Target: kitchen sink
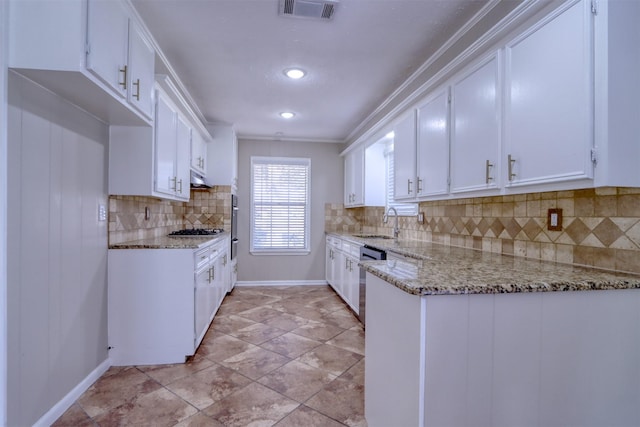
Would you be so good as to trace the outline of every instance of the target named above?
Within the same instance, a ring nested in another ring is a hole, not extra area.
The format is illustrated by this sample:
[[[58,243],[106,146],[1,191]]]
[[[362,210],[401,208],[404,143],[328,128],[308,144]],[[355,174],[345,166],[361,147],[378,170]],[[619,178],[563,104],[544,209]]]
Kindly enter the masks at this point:
[[[353,234],[354,237],[361,238],[383,239],[393,239],[393,237],[385,235],[369,234]]]

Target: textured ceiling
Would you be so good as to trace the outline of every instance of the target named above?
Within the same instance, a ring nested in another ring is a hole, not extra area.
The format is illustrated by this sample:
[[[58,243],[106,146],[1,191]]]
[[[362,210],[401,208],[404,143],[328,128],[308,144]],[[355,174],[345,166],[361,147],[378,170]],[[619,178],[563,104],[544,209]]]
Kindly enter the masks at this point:
[[[466,0],[341,0],[331,22],[278,16],[278,0],[132,0],[134,5],[167,59],[202,112],[207,121],[232,123],[240,137],[278,138],[342,142],[400,85],[485,5],[486,1]],[[292,81],[284,76],[283,69],[296,66],[305,69],[308,74],[302,80]],[[289,121],[278,116],[280,111],[293,111],[297,115]]]

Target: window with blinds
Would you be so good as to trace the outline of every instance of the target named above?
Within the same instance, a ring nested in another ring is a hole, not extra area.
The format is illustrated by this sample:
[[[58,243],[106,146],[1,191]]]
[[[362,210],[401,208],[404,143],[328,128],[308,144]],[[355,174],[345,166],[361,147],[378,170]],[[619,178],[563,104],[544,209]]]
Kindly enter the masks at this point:
[[[306,158],[251,157],[251,252],[255,254],[275,254],[290,253],[294,254],[309,253],[309,228],[310,204],[309,197],[311,160]]]
[[[394,201],[394,156],[393,145],[391,142],[385,151],[386,181],[386,200],[385,213],[390,207],[394,207],[397,211],[399,216],[416,216],[418,213],[418,204],[414,203],[398,202]]]

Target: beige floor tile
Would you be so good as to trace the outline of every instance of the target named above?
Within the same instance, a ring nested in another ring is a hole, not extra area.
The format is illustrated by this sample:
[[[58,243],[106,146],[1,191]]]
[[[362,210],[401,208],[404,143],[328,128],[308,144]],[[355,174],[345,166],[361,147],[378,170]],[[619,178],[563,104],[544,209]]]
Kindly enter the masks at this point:
[[[208,359],[218,362],[220,362],[228,358],[245,351],[252,347],[253,345],[247,342],[225,334],[221,334],[210,339],[205,338],[199,348],[197,354],[202,354]]]
[[[286,333],[286,334],[279,336],[260,345],[261,347],[285,356],[294,359],[318,346],[322,344],[321,342],[307,338],[291,333]]]
[[[228,316],[216,316],[211,324],[210,328],[217,332],[221,332],[227,334],[254,324],[256,323],[254,322],[236,315],[230,315]]]
[[[358,362],[342,374],[340,377],[341,378],[364,386],[364,379],[365,359],[363,358]]]
[[[280,315],[281,312],[272,308],[265,306],[254,307],[252,308],[238,313],[238,315],[244,318],[257,322],[263,322],[263,321]]]
[[[246,351],[235,355],[221,362],[224,366],[237,371],[243,375],[255,380],[289,362],[291,359],[282,355],[259,347],[253,346]]]
[[[323,344],[300,356],[297,360],[310,366],[318,368],[337,376],[342,374],[353,366],[362,359],[362,355],[341,348],[326,344]]]
[[[331,383],[318,393],[307,401],[305,405],[331,418],[350,426],[365,426],[366,422],[364,416],[364,390],[363,386],[338,378]]]
[[[201,412],[198,413],[190,417],[175,425],[174,427],[224,427],[224,425]]]
[[[333,345],[362,355],[364,356],[364,332],[361,328],[358,330],[350,329],[338,335],[327,342],[327,344]]]
[[[77,401],[80,405],[89,416],[93,418],[100,414],[107,412],[116,407],[126,404],[133,404],[138,400],[148,394],[161,388],[160,384],[135,368],[131,367],[123,370],[117,370],[117,373],[103,376],[94,383]]]
[[[204,409],[219,400],[239,390],[249,384],[251,380],[231,369],[216,364],[215,365],[184,378],[182,378],[167,386],[167,388],[198,409]]]
[[[322,370],[297,361],[292,361],[266,375],[257,381],[262,384],[286,396],[299,402],[304,402],[336,378],[334,375]]]
[[[74,403],[56,422],[52,424],[52,427],[84,427],[93,426],[96,424],[94,422],[89,416],[78,404]]]
[[[286,333],[286,331],[266,325],[262,323],[257,323],[250,326],[231,332],[230,335],[247,342],[257,345],[270,340]]]
[[[277,427],[343,427],[344,425],[312,409],[302,405],[276,424]]]
[[[198,412],[196,408],[190,405],[163,387],[153,392],[144,395],[133,404],[125,404],[105,413],[95,417],[95,421],[101,426],[107,427],[111,426],[140,425],[149,425],[150,419],[155,427],[172,426]]]
[[[55,426],[174,426],[181,427],[264,426],[297,427],[363,425],[364,333],[360,324],[350,310],[328,285],[317,286],[237,287],[224,301],[195,355],[184,364],[130,367],[112,367],[93,385],[56,421]]]
[[[311,321],[309,323],[293,330],[291,332],[295,334],[319,341],[324,342],[331,339],[345,330],[336,326],[330,325],[321,322]]]
[[[182,378],[209,367],[214,364],[212,361],[199,354],[196,354],[185,363],[181,364],[160,365],[146,366],[139,366],[137,368],[164,386],[180,378]]]
[[[262,322],[263,324],[287,331],[290,331],[306,324],[310,322],[310,320],[291,314],[283,312],[280,316],[274,317],[266,320]]]
[[[283,418],[298,407],[299,403],[257,383],[253,383],[237,392],[215,403],[208,408],[204,410],[206,414],[219,421],[224,425],[229,427],[242,426],[269,426],[274,424]]]

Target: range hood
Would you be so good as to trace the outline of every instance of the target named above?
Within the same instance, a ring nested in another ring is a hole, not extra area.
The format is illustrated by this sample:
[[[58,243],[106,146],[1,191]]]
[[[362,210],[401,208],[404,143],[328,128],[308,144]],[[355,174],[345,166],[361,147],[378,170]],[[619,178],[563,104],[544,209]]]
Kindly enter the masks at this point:
[[[206,181],[204,177],[196,172],[192,170],[191,171],[191,179],[190,177],[191,184],[191,188],[194,189],[207,189],[212,187],[212,185]]]

